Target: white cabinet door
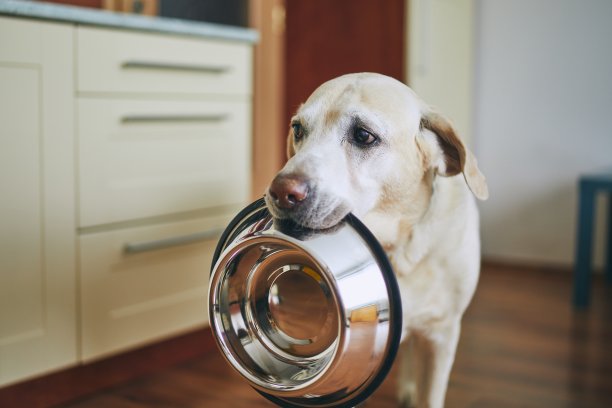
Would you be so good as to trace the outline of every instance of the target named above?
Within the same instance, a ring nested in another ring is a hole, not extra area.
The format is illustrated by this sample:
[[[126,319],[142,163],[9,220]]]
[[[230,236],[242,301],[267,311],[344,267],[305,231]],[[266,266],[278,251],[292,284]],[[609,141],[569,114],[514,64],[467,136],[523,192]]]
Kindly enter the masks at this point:
[[[245,43],[208,39],[181,37],[160,34],[129,32],[103,28],[79,27],[77,31],[77,63],[78,69],[77,84],[79,92],[91,94],[104,93],[133,93],[156,94],[162,93],[183,94],[233,95],[245,96],[251,93],[251,75],[252,45]]]
[[[66,26],[0,18],[0,386],[75,363],[77,359],[76,333],[75,240],[73,97],[73,28]]]
[[[245,204],[249,199],[251,159],[250,137],[250,104],[246,100],[214,101],[205,99],[188,100],[112,99],[80,97],[78,103],[80,227],[87,227],[164,215],[198,210],[203,208]]]
[[[220,234],[229,220],[230,216],[220,216],[119,229],[112,229],[82,234],[80,238],[80,250],[82,310],[82,360],[87,361],[148,343],[203,326],[208,322],[207,302],[208,278],[213,254]]]

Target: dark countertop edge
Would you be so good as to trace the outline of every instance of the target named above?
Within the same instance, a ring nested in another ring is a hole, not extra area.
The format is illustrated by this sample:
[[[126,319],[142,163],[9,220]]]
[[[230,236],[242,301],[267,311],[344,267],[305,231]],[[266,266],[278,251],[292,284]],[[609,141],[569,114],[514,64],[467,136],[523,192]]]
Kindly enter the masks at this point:
[[[165,33],[190,36],[255,43],[260,39],[257,31],[251,29],[218,24],[160,17],[143,16],[65,5],[29,1],[5,0],[0,0],[0,15],[19,17],[100,27],[106,27],[158,33]]]

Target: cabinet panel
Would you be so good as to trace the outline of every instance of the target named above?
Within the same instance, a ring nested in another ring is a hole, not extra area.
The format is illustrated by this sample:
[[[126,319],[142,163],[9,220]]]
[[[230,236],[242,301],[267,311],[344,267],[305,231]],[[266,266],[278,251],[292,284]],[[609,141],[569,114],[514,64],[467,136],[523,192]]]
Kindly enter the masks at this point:
[[[0,312],[0,344],[8,345],[19,339],[38,337],[44,334],[43,266],[43,215],[41,203],[41,155],[39,120],[39,70],[35,68],[13,68],[0,66],[0,89],[5,96],[5,89],[11,97],[0,97],[0,119],[2,135],[0,153],[0,184],[3,190],[3,197],[0,201],[0,214],[2,214],[2,227],[0,231]]]
[[[38,64],[41,60],[41,26],[34,22],[21,20],[17,20],[0,16],[0,61],[5,62],[29,63]]]
[[[207,321],[207,287],[211,260],[220,233],[229,220],[229,216],[216,217],[95,233],[82,234],[80,238],[81,259],[82,345],[82,358],[86,361],[205,325]]]
[[[193,93],[246,95],[251,93],[251,75],[252,52],[249,44],[209,39],[197,39],[154,34],[132,33],[97,28],[81,27],[78,31],[77,59],[78,73],[78,92],[128,92],[151,93]]]
[[[193,210],[206,207],[245,203],[249,198],[250,158],[250,104],[246,102],[226,102],[93,99],[80,98],[78,105],[79,110],[80,226],[89,226]]]
[[[72,58],[73,54],[72,28],[59,25],[0,19],[0,184],[3,188],[0,203],[0,386],[75,363],[77,358],[76,335],[76,306],[74,172],[74,134],[72,126],[74,119]]]

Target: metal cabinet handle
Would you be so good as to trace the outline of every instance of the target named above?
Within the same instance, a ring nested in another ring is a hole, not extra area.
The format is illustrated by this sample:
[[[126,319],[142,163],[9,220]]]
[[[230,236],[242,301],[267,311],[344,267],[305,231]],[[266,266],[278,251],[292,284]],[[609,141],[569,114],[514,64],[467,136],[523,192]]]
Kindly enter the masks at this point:
[[[158,240],[142,242],[130,243],[125,244],[124,249],[124,254],[133,254],[151,251],[190,244],[200,241],[212,239],[219,237],[224,229],[220,228],[221,229],[212,229],[192,234],[179,236]]]
[[[219,65],[208,65],[186,64],[161,62],[133,60],[123,61],[121,65],[122,69],[146,69],[163,70],[184,71],[205,73],[214,74],[222,74],[230,71],[231,67]]]
[[[159,114],[153,114],[151,115],[126,115],[121,117],[121,122],[125,124],[136,123],[145,123],[176,122],[220,122],[226,120],[229,115],[227,114],[196,114],[192,115],[186,114],[187,115]]]

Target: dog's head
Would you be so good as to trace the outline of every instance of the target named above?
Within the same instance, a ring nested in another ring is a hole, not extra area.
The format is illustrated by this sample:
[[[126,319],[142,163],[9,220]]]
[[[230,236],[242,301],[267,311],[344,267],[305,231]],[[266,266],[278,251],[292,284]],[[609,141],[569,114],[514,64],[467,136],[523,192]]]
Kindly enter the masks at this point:
[[[266,196],[266,202],[273,216],[279,219],[289,219],[298,224],[313,229],[324,229],[335,225],[350,212],[362,217],[374,209],[384,211],[386,206],[400,205],[423,209],[431,194],[433,177],[463,175],[472,192],[482,200],[488,196],[486,183],[476,164],[475,160],[446,120],[429,109],[410,88],[392,78],[377,74],[361,73],[342,76],[322,84],[298,110],[292,119],[288,140],[288,161],[269,186]]]

